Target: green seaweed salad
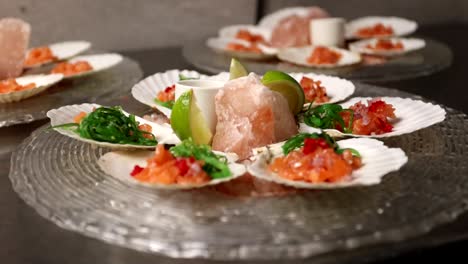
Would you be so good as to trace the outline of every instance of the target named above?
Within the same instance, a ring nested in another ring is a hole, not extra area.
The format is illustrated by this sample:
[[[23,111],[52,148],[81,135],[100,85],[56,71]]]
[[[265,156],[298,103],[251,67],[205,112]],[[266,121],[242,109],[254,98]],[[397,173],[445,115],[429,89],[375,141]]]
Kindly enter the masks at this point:
[[[172,147],[168,150],[176,157],[192,157],[198,160],[204,160],[203,170],[213,179],[218,179],[227,177],[231,176],[231,172],[227,164],[227,160],[225,156],[215,154],[208,145],[198,145],[194,143],[191,139],[187,139],[180,144]]]
[[[319,139],[323,139],[336,153],[341,154],[346,150],[349,150],[354,156],[361,157],[360,153],[356,150],[351,148],[340,148],[334,139],[325,133],[320,134],[316,133],[300,133],[287,140],[282,147],[283,153],[285,155],[296,149],[301,148],[304,144],[304,140],[308,138]]]
[[[126,144],[146,146],[156,146],[158,143],[153,134],[139,129],[139,123],[135,120],[135,116],[133,115],[126,116],[123,112],[121,107],[117,106],[113,107],[100,107],[85,116],[80,123],[69,123],[51,127],[54,128],[73,128],[81,137],[98,141],[119,144]]]

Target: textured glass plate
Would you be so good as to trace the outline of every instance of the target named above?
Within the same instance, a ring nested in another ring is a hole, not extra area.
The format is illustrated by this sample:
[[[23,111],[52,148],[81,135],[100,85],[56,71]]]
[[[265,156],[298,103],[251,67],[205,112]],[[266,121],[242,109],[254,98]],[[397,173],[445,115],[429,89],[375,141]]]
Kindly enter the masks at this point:
[[[112,243],[144,251],[161,253],[172,257],[226,259],[258,259],[301,258],[338,250],[349,249],[391,241],[400,241],[426,232],[438,225],[452,220],[467,208],[468,190],[468,167],[466,161],[468,150],[468,116],[447,108],[449,114],[444,122],[411,134],[383,140],[391,147],[401,147],[409,157],[409,162],[398,172],[388,174],[378,186],[324,191],[302,191],[288,196],[274,197],[239,198],[225,195],[212,189],[205,189],[193,191],[160,191],[140,186],[135,186],[103,174],[97,164],[98,157],[109,150],[88,145],[61,135],[44,127],[36,131],[22,143],[13,155],[10,176],[15,191],[40,214],[62,227]],[[378,95],[416,97],[403,92],[361,84],[357,84],[357,96],[374,96]]]
[[[263,73],[269,70],[275,69],[287,72],[311,72],[323,74],[334,75],[349,79],[370,82],[383,82],[400,80],[414,78],[434,73],[443,69],[451,65],[452,59],[452,53],[448,46],[440,42],[426,38],[426,48],[394,59],[382,65],[370,65],[366,66],[360,65],[350,66],[332,69],[317,69],[293,65],[289,63],[276,60],[268,61],[257,61],[241,60],[248,70],[254,72]],[[199,41],[185,45],[183,50],[183,54],[186,59],[195,66],[211,73],[217,73],[221,71],[227,71],[229,66],[231,57],[227,55],[216,53],[205,45],[205,41]]]
[[[116,66],[105,71],[84,77],[70,80],[65,80],[47,90],[43,93],[16,103],[0,104],[0,127],[4,127],[17,124],[26,123],[46,118],[46,112],[51,109],[57,108],[64,105],[88,102],[105,102],[123,95],[128,94],[132,87],[142,76],[142,72],[138,64],[134,61],[128,58],[124,58],[122,62]],[[41,72],[48,69],[52,66],[41,68]],[[31,70],[32,73],[39,73],[40,71]]]

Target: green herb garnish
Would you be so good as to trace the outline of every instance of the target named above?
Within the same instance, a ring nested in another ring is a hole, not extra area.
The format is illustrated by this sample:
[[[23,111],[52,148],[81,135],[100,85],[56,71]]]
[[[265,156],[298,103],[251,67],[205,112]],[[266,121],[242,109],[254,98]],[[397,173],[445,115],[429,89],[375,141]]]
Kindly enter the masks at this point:
[[[231,176],[231,172],[228,166],[226,157],[220,155],[216,155],[211,149],[209,145],[197,145],[190,139],[185,140],[180,144],[170,148],[170,152],[176,157],[193,157],[197,160],[202,160],[206,163],[203,165],[203,169],[212,179],[218,179],[227,177]]]
[[[125,116],[120,106],[114,107],[99,107],[84,117],[80,123],[69,123],[51,127],[54,128],[76,128],[76,132],[83,138],[91,139],[102,142],[106,142],[120,144],[127,144],[149,146],[154,146],[158,143],[153,134],[149,132],[143,131],[138,128],[139,124],[135,119],[134,115]],[[143,137],[150,134],[150,138]]]
[[[189,77],[182,75],[184,74],[179,74],[179,79],[180,81],[187,80],[195,80],[200,78],[198,78]]]
[[[341,154],[346,150],[350,150],[353,155],[359,157],[361,157],[360,153],[357,150],[350,148],[341,149],[333,138],[328,135],[329,134],[323,133],[320,134],[316,133],[300,133],[296,135],[287,140],[283,146],[282,145],[283,154],[286,155],[290,153],[292,151],[296,149],[300,148],[304,146],[304,140],[307,138],[319,139],[320,138],[325,140],[328,145],[332,148],[333,148],[336,153]]]
[[[176,101],[172,100],[165,102],[161,101],[156,98],[154,100],[156,104],[157,104],[161,106],[165,107],[169,109],[172,109],[175,102]]]
[[[334,129],[339,128],[345,133],[352,133],[352,125],[354,117],[354,111],[350,109],[343,109],[343,107],[337,104],[324,104],[319,106],[313,107],[310,103],[309,107],[304,114],[304,123],[312,127],[324,129]],[[340,114],[340,113],[344,112],[350,112],[351,116],[348,124],[345,124],[345,122]]]

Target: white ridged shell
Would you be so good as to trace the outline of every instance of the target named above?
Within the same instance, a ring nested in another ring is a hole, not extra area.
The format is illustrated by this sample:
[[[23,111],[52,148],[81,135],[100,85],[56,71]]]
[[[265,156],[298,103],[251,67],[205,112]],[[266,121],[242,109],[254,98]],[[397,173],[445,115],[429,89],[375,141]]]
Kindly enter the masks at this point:
[[[219,53],[223,53],[232,57],[247,59],[256,60],[263,60],[275,58],[277,54],[278,49],[265,46],[266,45],[258,44],[258,46],[262,51],[262,53],[248,52],[235,51],[227,50],[226,47],[229,43],[235,43],[242,44],[247,46],[251,44],[246,41],[238,39],[232,38],[210,38],[206,41],[206,45],[210,48]]]
[[[393,42],[400,41],[403,45],[403,50],[380,50],[370,49],[366,47],[369,44],[374,45],[379,39],[368,39],[354,42],[349,45],[350,50],[358,53],[376,55],[388,57],[402,55],[414,51],[424,48],[426,44],[423,39],[411,38],[388,38]]]
[[[360,137],[381,138],[401,135],[413,132],[425,128],[443,121],[446,115],[446,111],[440,106],[418,100],[408,99],[410,98],[388,97],[379,97],[388,104],[392,104],[395,109],[395,114],[398,120],[391,122],[394,127],[392,132],[386,133],[379,135],[362,135],[346,134],[334,129],[325,129],[324,131],[328,134],[335,137],[341,137],[345,136]],[[367,97],[355,97],[341,104],[345,109],[360,101],[364,103],[373,98]],[[322,131],[319,129],[310,127],[301,121],[299,129],[300,132],[310,133]]]
[[[359,39],[363,37],[355,36],[355,32],[362,28],[367,27],[373,26],[378,23],[381,23],[386,26],[391,26],[394,31],[394,36],[405,36],[415,32],[418,26],[416,22],[404,18],[396,17],[372,16],[367,16],[369,17],[364,17],[356,19],[351,21],[346,24],[345,34],[346,38],[350,39],[355,38]]]
[[[86,61],[91,65],[93,69],[89,71],[76,74],[63,77],[66,79],[81,77],[93,74],[110,68],[120,63],[124,59],[120,54],[112,53],[104,54],[89,55],[77,56],[67,61],[73,63],[80,61]]]
[[[64,106],[59,108],[48,111],[47,114],[51,121],[51,126],[57,126],[63,124],[74,122],[74,117],[82,112],[91,113],[95,107],[96,109],[101,105],[85,103],[86,104]],[[181,143],[179,139],[174,133],[169,124],[164,124],[162,125],[148,121],[140,117],[136,116],[136,120],[141,124],[149,124],[152,128],[152,132],[160,144],[176,144]],[[154,149],[156,146],[143,146],[127,144],[118,144],[105,142],[101,142],[90,139],[83,138],[73,130],[65,128],[55,128],[56,131],[63,135],[68,136],[74,139],[102,147],[106,147],[116,149]],[[123,112],[127,115],[129,113]]]
[[[65,42],[61,42],[48,45],[52,53],[59,61],[62,60],[68,59],[72,57],[82,53],[89,49],[91,47],[91,43],[86,41],[67,41]],[[31,66],[25,66],[25,68],[32,68],[41,66],[47,64],[51,63],[54,61],[49,61],[44,63],[38,64]]]
[[[330,100],[328,103],[334,103],[339,102],[344,100],[353,94],[355,90],[354,84],[350,81],[337,77],[325,75],[310,73],[290,73],[291,76],[299,82],[303,76],[310,78],[316,81],[318,80],[321,81],[323,87],[325,87],[327,95],[329,96]],[[307,102],[306,106],[310,105]]]
[[[106,173],[123,181],[158,189],[175,190],[191,189],[214,185],[232,180],[243,175],[246,171],[245,165],[234,163],[237,159],[237,155],[228,154],[224,154],[228,157],[228,164],[232,173],[231,177],[220,179],[215,179],[203,184],[190,184],[176,185],[178,184],[171,185],[146,183],[133,179],[130,174],[136,164],[144,168],[147,164],[146,160],[155,154],[153,151],[137,151],[131,152],[118,151],[114,152],[108,152],[99,159],[98,163],[101,169]]]
[[[19,77],[15,79],[18,84],[22,85],[26,85],[31,83],[35,83],[37,87],[30,89],[26,90],[7,93],[0,93],[0,103],[6,103],[17,102],[27,98],[31,97],[44,91],[55,84],[59,82],[63,79],[63,74],[52,74],[44,75],[31,75],[27,76]]]
[[[303,47],[298,47],[279,49],[278,55],[279,59],[288,62],[299,65],[308,67],[323,68],[331,68],[345,66],[355,64],[361,62],[361,56],[357,53],[342,49],[331,47],[329,48],[342,54],[342,56],[337,64],[312,64],[307,62],[307,58],[311,55],[313,51],[316,46],[305,46]]]
[[[205,75],[202,75],[196,71],[186,70],[180,70],[175,69],[160,73],[156,73],[152,75],[147,77],[134,85],[131,92],[133,97],[140,102],[153,108],[157,108],[161,112],[169,118],[171,114],[171,109],[161,106],[155,103],[154,99],[157,97],[158,93],[162,91],[168,87],[176,84],[179,80],[179,75],[181,74],[186,77],[193,78],[198,78],[205,77]]]
[[[374,139],[364,138],[355,138],[338,141],[339,148],[352,148],[358,150],[362,157],[362,167],[356,170],[347,178],[342,181],[334,183],[310,183],[299,181],[294,181],[283,178],[267,170],[267,161],[270,157],[277,157],[282,155],[281,147],[283,143],[275,144],[267,148],[260,148],[255,151],[258,155],[253,164],[248,167],[249,173],[256,177],[266,180],[298,188],[317,189],[328,189],[372,185],[379,184],[384,176],[390,172],[399,170],[407,161],[408,159],[404,152],[398,148],[389,148],[380,141]]]

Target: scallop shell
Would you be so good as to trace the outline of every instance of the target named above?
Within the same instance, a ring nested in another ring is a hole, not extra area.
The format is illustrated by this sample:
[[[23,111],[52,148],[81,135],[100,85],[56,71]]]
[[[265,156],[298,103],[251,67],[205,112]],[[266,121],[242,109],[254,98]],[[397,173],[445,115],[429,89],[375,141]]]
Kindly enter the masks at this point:
[[[51,121],[51,126],[56,126],[68,123],[73,123],[75,116],[82,112],[91,113],[93,109],[101,106],[102,105],[85,103],[86,104],[64,106],[59,108],[48,111],[47,114]],[[166,124],[160,125],[136,116],[136,120],[141,124],[149,124],[152,128],[152,132],[160,144],[176,144],[181,143],[179,139],[174,133],[170,125]],[[68,128],[53,128],[58,132],[63,135],[70,137],[74,139],[95,145],[102,147],[106,147],[116,149],[154,149],[156,146],[143,146],[127,144],[119,144],[104,142],[83,138],[73,130]],[[130,115],[128,113],[124,112],[126,115]]]
[[[317,189],[328,189],[350,187],[375,185],[380,183],[383,177],[390,172],[398,170],[407,162],[408,158],[401,148],[390,148],[385,146],[383,142],[374,139],[364,138],[354,138],[338,141],[339,148],[352,148],[357,150],[361,154],[362,160],[362,167],[354,171],[349,177],[342,181],[334,183],[311,183],[300,181],[295,181],[286,179],[279,176],[275,173],[269,171],[267,167],[267,161],[271,159],[282,155],[281,147],[283,143],[273,145],[267,148],[266,147],[255,150],[258,156],[252,164],[248,168],[248,172],[254,176],[266,180],[298,188]]]
[[[67,59],[75,56],[84,52],[90,48],[91,47],[91,43],[86,41],[67,41],[65,42],[61,42],[52,44],[48,46],[52,52],[52,54],[56,57],[58,61]],[[32,68],[41,66],[47,64],[54,62],[52,61],[42,63],[31,66],[25,66],[25,68]]]
[[[241,25],[232,25],[224,27],[223,27],[219,30],[218,35],[221,38],[228,38],[230,39],[235,38],[239,30],[246,30],[254,34],[260,34],[268,43],[271,39],[271,31],[270,29],[257,26],[253,25],[243,24],[239,24]]]
[[[179,75],[183,75],[190,78],[196,78],[207,77],[204,75],[202,75],[196,71],[184,70],[180,70],[174,69],[168,71],[151,75],[137,83],[132,89],[132,96],[140,102],[153,108],[157,108],[161,112],[169,118],[171,114],[171,109],[161,106],[155,103],[154,99],[157,97],[158,93],[162,91],[168,87],[174,85],[180,80]]]
[[[345,66],[355,64],[361,62],[361,56],[357,53],[351,52],[347,50],[331,47],[329,48],[342,54],[341,58],[337,64],[312,64],[307,62],[307,58],[311,55],[313,51],[316,46],[306,46],[302,47],[296,47],[280,49],[278,53],[279,59],[288,62],[299,65],[308,67],[325,68],[331,68]]]
[[[278,23],[283,19],[290,16],[295,15],[303,17],[308,16],[310,7],[290,7],[288,8],[284,8],[272,13],[265,16],[259,21],[258,25],[259,27],[263,27],[271,30],[275,28]]]
[[[155,154],[153,151],[137,151],[131,152],[118,151],[114,152],[108,152],[99,159],[98,163],[101,169],[107,174],[126,182],[141,185],[158,189],[175,190],[191,189],[214,185],[232,180],[243,175],[246,171],[245,166],[234,162],[238,157],[234,154],[235,158],[232,159],[232,154],[226,154],[228,157],[228,165],[233,175],[230,177],[219,179],[215,179],[203,184],[190,184],[176,185],[178,184],[169,185],[153,183],[146,183],[133,179],[130,175],[135,165],[143,167],[147,166],[146,160]]]
[[[349,45],[350,50],[356,52],[360,53],[365,54],[375,55],[388,57],[402,55],[414,51],[424,48],[426,44],[423,39],[411,38],[388,38],[393,42],[400,41],[403,45],[403,50],[378,50],[370,49],[366,47],[369,44],[374,45],[379,39],[368,39],[355,42]]]
[[[123,58],[120,54],[113,53],[101,54],[91,55],[77,56],[67,61],[73,63],[80,61],[86,61],[91,65],[93,69],[89,71],[78,73],[73,75],[65,76],[64,79],[68,79],[86,76],[108,69],[115,66],[121,62]]]
[[[206,41],[206,45],[215,51],[219,53],[227,54],[232,57],[254,60],[265,60],[275,58],[277,54],[278,49],[265,46],[266,45],[258,44],[258,46],[262,51],[264,53],[247,52],[226,50],[226,46],[230,43],[235,43],[242,44],[247,46],[251,44],[246,41],[238,39],[232,38],[210,38]]]
[[[355,32],[364,27],[374,26],[375,24],[380,23],[384,24],[386,26],[391,26],[394,31],[394,36],[405,36],[415,32],[418,26],[416,22],[404,18],[396,17],[371,16],[370,16],[364,17],[353,20],[347,23],[345,29],[345,34],[346,38],[351,39],[355,38],[362,39],[362,37],[355,35]]]
[[[354,137],[382,138],[386,137],[397,136],[413,132],[425,128],[443,121],[446,115],[446,111],[440,106],[418,100],[408,99],[410,98],[388,97],[379,97],[388,104],[392,104],[395,109],[396,121],[392,122],[393,127],[393,131],[391,132],[378,135],[365,135],[345,134],[335,129],[323,129],[326,133],[332,136],[337,137],[349,136]],[[368,97],[355,97],[346,102],[341,104],[345,109],[360,101],[364,102],[373,98]],[[299,131],[307,133],[319,132],[321,130],[317,128],[308,127],[305,123],[301,122],[300,123]]]
[[[20,77],[15,79],[18,84],[22,85],[26,85],[31,83],[35,83],[37,87],[30,89],[26,90],[7,93],[0,93],[0,103],[8,103],[20,101],[27,98],[31,97],[44,91],[55,84],[59,82],[63,79],[63,74],[50,74],[46,75],[42,74],[40,75],[32,75]]]
[[[291,76],[299,82],[303,76],[310,78],[316,81],[319,80],[325,88],[326,92],[330,99],[329,103],[334,103],[339,102],[344,100],[353,94],[355,90],[354,84],[350,81],[337,77],[325,75],[310,73],[290,73]],[[307,107],[309,104],[308,102],[305,106]],[[313,105],[319,105],[318,103]]]

